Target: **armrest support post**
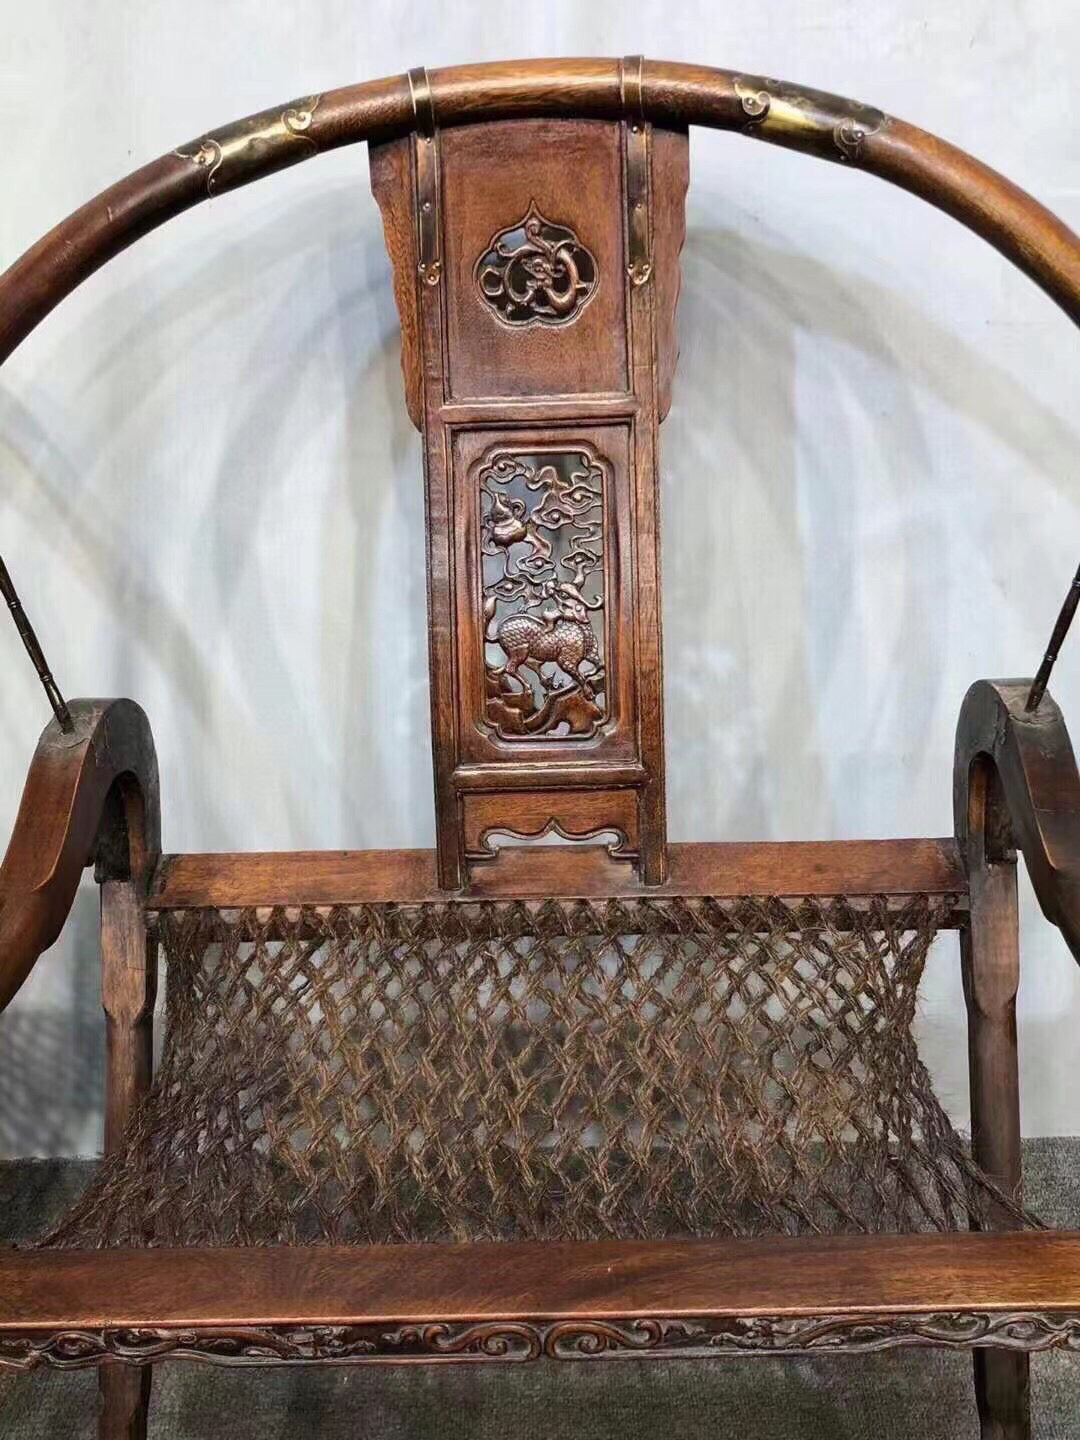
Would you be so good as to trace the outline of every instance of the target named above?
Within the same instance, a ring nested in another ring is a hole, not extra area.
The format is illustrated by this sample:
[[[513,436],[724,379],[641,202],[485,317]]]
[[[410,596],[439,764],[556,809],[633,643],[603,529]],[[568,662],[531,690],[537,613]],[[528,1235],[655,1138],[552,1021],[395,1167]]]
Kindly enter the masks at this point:
[[[137,883],[130,879],[103,879],[100,889],[101,913],[102,996],[106,1022],[106,1054],[104,1148],[107,1154],[118,1148],[138,1104],[150,1087],[153,1067],[153,1014],[157,983],[157,957],[147,939],[143,898]],[[152,1373],[151,1367],[105,1366],[99,1373],[100,1402],[98,1440],[146,1440]]]
[[[975,761],[969,793],[966,859],[969,871],[969,922],[961,931],[962,974],[967,1011],[973,1155],[978,1165],[1007,1193],[1019,1199],[1021,1167],[1018,1062],[1015,1004],[1019,981],[1018,908],[1015,853],[995,847],[1001,793],[991,766]],[[993,1228],[1012,1228],[1012,1222],[1003,1212],[992,1215]]]
[[[153,1011],[156,987],[156,960],[147,944],[144,907],[146,891],[160,852],[160,816],[157,762],[149,724],[142,709],[129,700],[81,700],[70,705],[70,730],[56,718],[43,732],[30,767],[12,837],[0,869],[0,1011],[10,1001],[42,953],[56,940],[70,911],[83,869],[93,861],[101,888],[102,997],[106,1027],[105,1150],[115,1149],[151,1079]],[[101,1371],[99,1440],[145,1440],[151,1373],[148,1366],[136,1371],[114,1366]]]
[[[74,730],[65,733],[55,719],[44,729],[32,761],[8,848],[0,867],[0,1012],[16,993],[41,954],[55,942],[70,911],[84,867],[97,861],[99,879],[127,879],[143,893],[160,853],[160,819],[157,762],[150,727],[143,710],[131,700],[75,700],[70,707]]]
[[[1019,976],[1019,925],[1016,862],[1003,792],[993,758],[981,751],[970,755],[958,738],[956,787],[957,831],[969,876],[969,921],[960,934],[962,973],[967,1014],[972,1150],[974,1160],[1005,1193],[1020,1201],[1022,1174],[1016,1005]],[[1028,1356],[989,1349],[974,1354],[974,1378],[981,1434],[993,1440],[1026,1440],[1030,1435],[1030,1369]],[[993,1207],[987,1217],[972,1217],[972,1228],[1013,1229],[1016,1221],[1001,1207]]]

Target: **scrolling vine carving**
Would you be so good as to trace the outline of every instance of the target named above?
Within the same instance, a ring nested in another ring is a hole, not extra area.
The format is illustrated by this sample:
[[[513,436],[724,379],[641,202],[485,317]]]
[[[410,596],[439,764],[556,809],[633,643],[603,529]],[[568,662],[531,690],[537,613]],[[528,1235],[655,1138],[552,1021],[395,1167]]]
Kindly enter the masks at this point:
[[[572,450],[496,451],[486,456],[478,471],[487,722],[505,738],[590,736],[605,717],[604,609],[605,471],[599,459],[584,446]]]
[[[480,294],[499,320],[511,326],[560,325],[574,321],[595,292],[598,276],[596,260],[571,228],[547,220],[532,201],[526,213],[517,223],[495,233],[476,263],[475,276]]]
[[[753,1353],[804,1355],[821,1352],[850,1354],[916,1346],[956,1349],[997,1348],[1028,1354],[1057,1348],[1080,1352],[1080,1315],[1073,1313],[961,1311],[910,1315],[874,1316],[707,1318],[566,1319],[549,1322],[510,1320],[410,1323],[387,1329],[386,1325],[252,1326],[175,1329],[153,1327],[15,1332],[0,1332],[0,1365],[25,1370],[41,1367],[72,1369],[119,1361],[141,1366],[168,1358],[194,1359],[231,1367],[276,1364],[503,1362],[618,1359],[637,1355],[699,1357]]]

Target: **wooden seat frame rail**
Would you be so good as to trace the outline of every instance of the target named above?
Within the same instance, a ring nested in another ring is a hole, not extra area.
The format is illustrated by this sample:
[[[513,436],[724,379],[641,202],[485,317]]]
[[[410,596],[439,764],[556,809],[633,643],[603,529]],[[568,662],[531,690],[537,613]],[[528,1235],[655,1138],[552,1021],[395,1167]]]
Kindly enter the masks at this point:
[[[493,1246],[478,1265],[476,1248],[450,1245],[301,1249],[45,1251],[0,1254],[0,1365],[103,1366],[103,1437],[144,1435],[149,1362],[172,1355],[230,1364],[618,1358],[626,1355],[838,1352],[926,1344],[974,1349],[984,1437],[1028,1436],[1027,1351],[1080,1347],[1080,1232],[1014,1233],[999,1233],[750,1241],[595,1242]],[[516,896],[920,894],[952,897],[946,921],[960,930],[969,1027],[974,1151],[979,1164],[1008,1191],[1019,1192],[1020,1166],[1015,1000],[1018,979],[1016,857],[1021,850],[1041,908],[1080,960],[1080,777],[1062,716],[1049,694],[1029,713],[1029,680],[976,683],[962,705],[955,749],[955,836],[949,839],[667,846],[659,885],[592,845],[508,850],[451,889],[433,851],[162,855],[155,750],[144,712],[130,700],[73,701],[70,731],[52,721],[37,746],[0,876],[0,1010],[62,930],[84,867],[94,863],[101,886],[103,995],[107,1024],[106,1148],[113,1148],[150,1079],[155,976],[146,934],[147,911],[194,906],[278,906]],[[178,148],[111,187],[55,228],[0,277],[0,359],[4,359],[71,290],[138,237],[198,202],[343,144],[388,141],[424,128],[539,117],[621,120],[631,113],[658,127],[727,129],[875,173],[943,209],[989,241],[1077,320],[1080,316],[1080,243],[1068,228],[1013,184],[953,146],[866,105],[760,77],[636,58],[513,62],[412,73],[279,105]]]

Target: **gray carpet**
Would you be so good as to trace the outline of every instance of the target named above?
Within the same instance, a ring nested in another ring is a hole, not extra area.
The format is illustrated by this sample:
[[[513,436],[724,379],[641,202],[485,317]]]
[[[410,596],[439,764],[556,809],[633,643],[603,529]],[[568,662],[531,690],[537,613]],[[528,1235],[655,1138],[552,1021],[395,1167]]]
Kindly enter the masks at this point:
[[[287,1440],[526,1440],[669,1440],[720,1440],[978,1440],[968,1356],[909,1350],[858,1359],[695,1361],[630,1361],[609,1365],[584,1364],[237,1372],[178,1362],[158,1368],[154,1380],[150,1430],[151,1440]],[[42,1373],[0,1378],[0,1436],[7,1440],[93,1440],[97,1380],[92,1372]],[[85,1184],[86,1165],[78,1162],[18,1162],[0,1166],[0,1241],[30,1235]],[[1028,1141],[1024,1148],[1028,1201],[1050,1224],[1080,1228],[1080,1139]],[[1035,1440],[1080,1440],[1080,1357],[1048,1353],[1032,1361]]]

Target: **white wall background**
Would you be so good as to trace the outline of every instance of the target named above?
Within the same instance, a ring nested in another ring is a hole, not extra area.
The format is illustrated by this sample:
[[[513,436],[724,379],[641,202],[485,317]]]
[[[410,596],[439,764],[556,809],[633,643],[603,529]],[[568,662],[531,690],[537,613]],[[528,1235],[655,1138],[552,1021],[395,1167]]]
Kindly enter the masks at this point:
[[[671,838],[828,838],[949,833],[952,727],[971,679],[1033,672],[1079,554],[1075,333],[1048,300],[985,245],[937,212],[871,178],[727,136],[694,134],[676,402],[662,437]],[[199,208],[139,243],[66,302],[0,372],[0,544],[68,694],[133,695],[150,713],[161,757],[167,849],[430,845],[433,835],[426,703],[420,446],[401,405],[396,317],[364,150],[350,148]],[[1080,229],[1080,148],[1074,73],[1080,53],[1080,7],[1065,0],[906,0],[644,6],[547,0],[544,6],[193,0],[0,0],[0,265],[121,173],[217,124],[298,95],[410,67],[521,55],[644,53],[762,71],[864,98],[954,140],[1010,175]],[[101,1048],[93,888],[85,888],[67,930],[0,1023],[0,1145],[8,1154],[92,1152],[99,1147]],[[1074,1078],[1080,976],[1025,894],[1021,1043],[1025,1133],[1080,1133]],[[12,630],[0,630],[0,830],[10,822],[46,708]],[[940,945],[924,987],[923,1046],[955,1119],[967,1123],[963,1012],[955,945]],[[1080,733],[1080,637],[1074,638],[1052,688]]]

